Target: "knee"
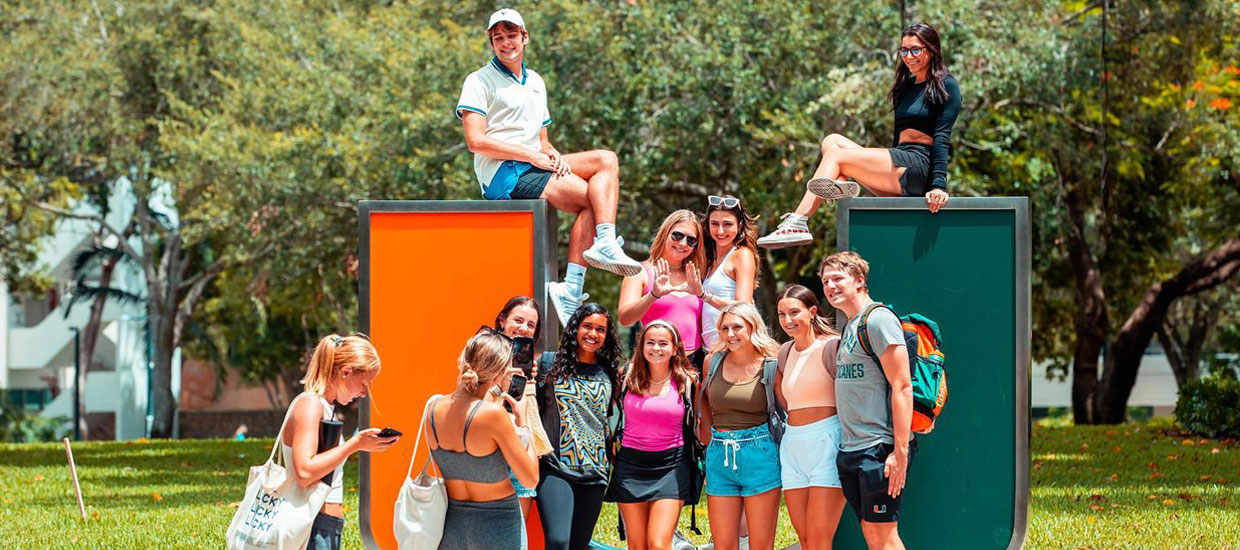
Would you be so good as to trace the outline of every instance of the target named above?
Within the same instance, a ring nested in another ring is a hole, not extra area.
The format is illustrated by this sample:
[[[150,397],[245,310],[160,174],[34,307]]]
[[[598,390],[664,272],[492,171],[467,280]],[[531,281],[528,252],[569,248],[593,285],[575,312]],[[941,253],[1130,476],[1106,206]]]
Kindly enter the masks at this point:
[[[618,171],[619,167],[618,156],[613,152],[609,150],[601,150],[598,152],[599,158],[599,162],[602,170],[613,170]]]
[[[821,144],[822,150],[825,152],[831,149],[835,149],[840,147],[840,140],[844,138],[841,134],[832,133],[824,138]]]
[[[544,532],[544,546],[546,550],[569,550],[570,546],[570,538],[569,533],[551,532]]]

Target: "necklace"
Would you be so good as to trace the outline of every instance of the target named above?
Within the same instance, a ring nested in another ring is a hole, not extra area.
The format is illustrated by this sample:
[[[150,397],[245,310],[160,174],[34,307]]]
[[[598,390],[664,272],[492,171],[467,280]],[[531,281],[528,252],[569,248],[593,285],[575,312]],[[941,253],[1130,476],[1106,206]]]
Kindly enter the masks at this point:
[[[667,383],[670,379],[672,375],[670,372],[669,373],[664,379],[657,381],[652,380],[651,383],[654,386],[658,386]]]

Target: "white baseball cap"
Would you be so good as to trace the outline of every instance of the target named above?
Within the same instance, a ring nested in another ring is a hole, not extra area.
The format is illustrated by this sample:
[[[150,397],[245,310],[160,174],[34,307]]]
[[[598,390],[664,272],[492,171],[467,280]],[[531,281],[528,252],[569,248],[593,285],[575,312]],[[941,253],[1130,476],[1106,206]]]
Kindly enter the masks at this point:
[[[490,17],[489,23],[487,27],[488,31],[501,22],[509,22],[525,30],[525,24],[523,18],[516,10],[505,8],[493,13]]]

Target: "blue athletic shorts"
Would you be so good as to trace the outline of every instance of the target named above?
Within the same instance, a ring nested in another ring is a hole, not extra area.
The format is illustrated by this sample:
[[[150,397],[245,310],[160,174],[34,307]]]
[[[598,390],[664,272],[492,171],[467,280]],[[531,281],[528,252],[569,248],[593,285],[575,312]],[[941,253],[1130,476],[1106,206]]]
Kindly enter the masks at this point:
[[[732,496],[747,497],[760,494],[781,487],[779,448],[771,436],[767,423],[745,429],[721,432],[712,429],[712,437],[705,454],[706,477],[705,492],[710,496]]]
[[[780,459],[783,490],[788,490],[812,487],[841,488],[841,483],[837,461],[838,447],[842,437],[842,427],[838,414],[803,426],[788,425],[780,442]]]
[[[528,163],[509,160],[503,162],[484,191],[484,198],[490,200],[519,199],[539,199],[552,175],[549,171],[534,167]]]

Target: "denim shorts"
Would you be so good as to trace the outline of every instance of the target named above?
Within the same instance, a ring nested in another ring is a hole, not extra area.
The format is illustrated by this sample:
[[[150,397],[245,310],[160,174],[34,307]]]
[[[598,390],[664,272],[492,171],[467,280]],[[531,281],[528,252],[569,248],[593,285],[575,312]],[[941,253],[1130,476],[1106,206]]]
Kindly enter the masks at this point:
[[[307,543],[306,550],[340,550],[344,523],[344,519],[319,512],[313,521],[310,539]]]
[[[800,426],[788,425],[780,443],[781,478],[784,490],[789,490],[813,487],[841,488],[839,471],[836,461],[839,445],[842,435],[842,427],[838,414],[809,424]]]
[[[712,437],[705,454],[705,467],[706,473],[705,492],[710,496],[750,497],[781,487],[779,448],[771,436],[767,423],[749,428],[722,432],[712,429]]]
[[[517,479],[514,472],[510,472],[510,480],[516,492],[516,496],[519,498],[533,498],[536,496],[537,492],[535,488],[528,488],[522,485]]]

